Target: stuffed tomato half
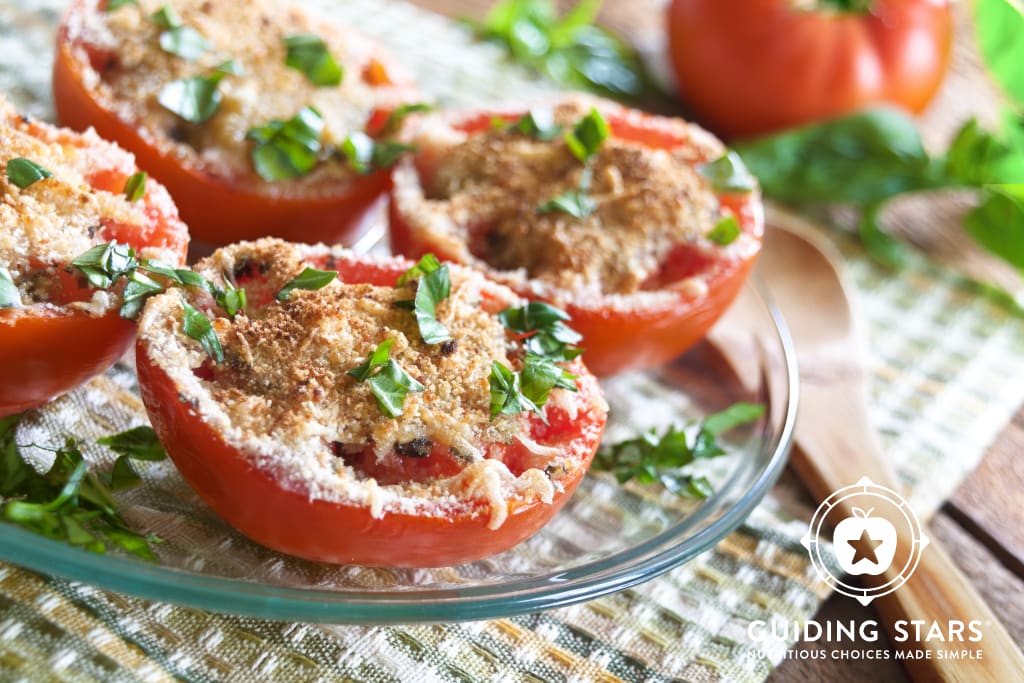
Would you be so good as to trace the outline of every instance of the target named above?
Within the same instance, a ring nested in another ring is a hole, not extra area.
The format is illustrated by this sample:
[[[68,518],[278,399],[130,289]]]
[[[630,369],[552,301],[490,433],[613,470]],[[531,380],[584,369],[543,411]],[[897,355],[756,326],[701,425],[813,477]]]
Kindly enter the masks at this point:
[[[607,409],[596,382],[570,345],[543,343],[567,329],[563,314],[544,304],[531,304],[474,271],[426,257],[418,262],[357,257],[339,248],[298,245],[268,239],[221,248],[194,268],[211,286],[170,291],[150,299],[141,317],[136,359],[142,395],[156,432],[183,476],[216,513],[249,538],[283,553],[325,562],[385,566],[444,566],[476,560],[505,550],[537,531],[562,507],[585,474],[602,435]],[[228,307],[210,292],[245,292]]]
[[[517,109],[422,116],[409,121],[403,135],[418,151],[396,167],[391,207],[392,247],[411,258],[430,252],[445,260],[475,266],[523,296],[543,300],[565,310],[582,336],[586,365],[599,375],[651,367],[677,356],[702,337],[739,292],[759,250],[763,231],[763,211],[756,183],[736,156],[705,131],[684,121],[645,114],[601,99],[577,97]]]
[[[60,122],[80,130],[90,127],[136,154],[140,165],[169,188],[196,240],[217,245],[269,235],[307,242],[354,241],[387,195],[391,164],[403,148],[388,140],[388,117],[414,94],[411,84],[375,42],[351,28],[320,20],[289,4],[262,0],[244,3],[148,0],[115,3],[104,0],[73,0],[58,31],[53,80],[55,102]]]
[[[101,272],[90,278],[72,263],[103,260],[94,251],[106,243],[117,242],[121,254],[155,259],[174,267],[183,264],[189,235],[165,189],[140,173],[131,154],[98,138],[93,132],[78,134],[18,115],[0,98],[0,273],[0,407],[0,417],[36,407],[82,383],[109,367],[124,353],[134,339],[135,323],[121,316],[124,284],[108,287]]]

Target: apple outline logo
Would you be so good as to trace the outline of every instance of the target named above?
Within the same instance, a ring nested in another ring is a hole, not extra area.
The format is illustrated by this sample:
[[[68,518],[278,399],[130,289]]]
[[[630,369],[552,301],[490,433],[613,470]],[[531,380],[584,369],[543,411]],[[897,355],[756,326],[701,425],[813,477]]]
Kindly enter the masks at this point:
[[[871,508],[866,511],[859,507],[852,507],[853,515],[844,519],[837,524],[833,532],[833,552],[838,563],[846,573],[856,576],[867,574],[874,576],[884,573],[892,564],[897,547],[897,531],[892,523],[881,517],[870,517],[876,508]],[[875,544],[871,549],[873,559],[862,555],[858,546],[866,538]],[[858,543],[854,544],[854,539],[859,539]]]

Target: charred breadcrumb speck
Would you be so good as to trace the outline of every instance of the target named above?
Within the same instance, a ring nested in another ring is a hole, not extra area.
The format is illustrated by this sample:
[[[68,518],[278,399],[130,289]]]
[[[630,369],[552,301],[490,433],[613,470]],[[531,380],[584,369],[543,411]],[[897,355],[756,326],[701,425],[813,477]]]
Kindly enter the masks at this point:
[[[425,458],[430,455],[433,444],[432,440],[422,437],[418,437],[407,442],[395,443],[395,451],[402,456],[416,458]]]
[[[452,339],[442,343],[440,347],[440,353],[444,356],[449,356],[455,353],[458,347],[457,340]]]

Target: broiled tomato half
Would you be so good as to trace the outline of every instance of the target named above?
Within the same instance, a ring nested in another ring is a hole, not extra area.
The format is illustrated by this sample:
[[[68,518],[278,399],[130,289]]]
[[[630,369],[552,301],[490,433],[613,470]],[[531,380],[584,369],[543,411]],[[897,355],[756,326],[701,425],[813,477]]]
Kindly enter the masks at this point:
[[[537,349],[530,339],[551,337],[557,312],[547,306],[529,305],[506,288],[469,269],[435,262],[361,258],[339,248],[299,245],[266,239],[219,249],[194,268],[214,286],[167,292],[150,299],[141,317],[137,356],[141,393],[156,432],[183,476],[216,513],[246,536],[275,550],[312,560],[377,566],[441,566],[468,562],[506,550],[538,530],[565,504],[588,468],[603,431],[607,408],[594,378],[566,345]],[[247,306],[231,316],[208,292],[244,290]],[[524,323],[538,328],[523,333]]]
[[[430,251],[445,260],[473,265],[523,296],[547,301],[565,310],[582,336],[586,365],[599,376],[652,367],[679,355],[703,336],[738,293],[759,250],[763,231],[763,211],[756,183],[737,158],[706,132],[684,121],[645,114],[604,100],[575,97],[564,101],[511,110],[429,115],[409,121],[403,134],[419,151],[396,167],[391,205],[392,249],[413,258]]]
[[[102,137],[116,141],[135,154],[141,166],[168,187],[196,240],[218,245],[268,235],[306,242],[352,242],[374,219],[390,187],[390,166],[398,152],[381,126],[396,107],[413,97],[413,87],[375,42],[351,29],[314,19],[294,6],[269,0],[235,3],[194,0],[138,0],[108,10],[106,0],[74,0],[59,28],[53,78],[55,104],[60,122],[79,130],[93,126]]]
[[[69,264],[96,244],[115,240],[134,249],[141,255],[179,266],[184,262],[189,236],[167,192],[156,181],[141,182],[141,175],[126,193],[128,182],[138,171],[132,155],[91,133],[79,134],[17,115],[0,97],[0,246],[0,412],[0,417],[36,407],[105,370],[121,356],[134,338],[135,324],[120,317],[121,289],[98,291]]]

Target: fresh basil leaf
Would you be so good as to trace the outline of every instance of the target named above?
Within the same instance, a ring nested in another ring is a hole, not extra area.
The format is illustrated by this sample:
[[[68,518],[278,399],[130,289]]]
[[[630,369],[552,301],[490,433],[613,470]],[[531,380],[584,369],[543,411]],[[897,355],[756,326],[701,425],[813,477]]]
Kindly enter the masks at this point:
[[[536,108],[531,110],[512,125],[510,129],[542,141],[551,140],[562,134],[563,129],[555,123],[553,110],[549,108]]]
[[[133,459],[148,461],[163,461],[166,457],[166,452],[152,427],[143,425],[132,428],[125,431],[98,439],[97,444],[108,447],[117,454],[129,457]]]
[[[517,414],[528,411],[533,411],[540,415],[542,410],[521,393],[521,379],[519,373],[515,373],[498,361],[492,361],[492,371],[489,377],[490,395],[490,414],[492,420],[500,414]]]
[[[319,270],[307,266],[298,276],[287,283],[276,295],[277,300],[281,302],[287,301],[292,291],[298,289],[310,291],[314,291],[319,290],[331,283],[337,278],[338,272],[329,270],[325,271]]]
[[[323,118],[315,108],[307,105],[288,121],[273,120],[264,126],[254,128],[247,132],[247,138],[257,142],[250,153],[256,172],[267,182],[297,178],[310,173],[317,163],[322,146],[320,140],[324,126]]]
[[[415,146],[388,140],[374,142],[371,160],[373,170],[389,168],[395,164],[405,153],[415,150]]]
[[[375,145],[373,139],[360,130],[349,135],[343,142],[339,149],[348,161],[349,165],[358,173],[363,174],[369,173],[372,169],[374,149]]]
[[[6,175],[7,179],[22,189],[26,189],[33,184],[41,180],[52,177],[52,173],[48,170],[40,165],[30,160],[21,157],[9,160],[6,167]]]
[[[401,287],[439,269],[441,265],[435,255],[431,253],[427,253],[412,267],[407,270],[400,276],[396,282],[396,287]]]
[[[740,234],[740,227],[738,222],[735,217],[730,215],[719,220],[713,228],[707,234],[708,239],[719,246],[727,246],[736,240]]]
[[[138,171],[127,179],[124,189],[124,194],[129,202],[135,202],[141,199],[145,194],[146,189],[147,173],[143,171]]]
[[[224,289],[214,285],[209,286],[218,305],[229,317],[233,318],[240,312],[245,310],[247,306],[247,297],[245,289],[236,287],[229,283]]]
[[[245,73],[244,69],[238,61],[234,59],[229,59],[214,67],[215,72],[227,75],[241,76]]]
[[[376,346],[374,350],[369,353],[365,362],[345,373],[361,382],[369,378],[374,372],[378,368],[384,365],[389,359],[390,348],[395,339],[387,339]]]
[[[210,44],[199,32],[189,26],[178,26],[162,33],[159,37],[159,44],[164,51],[178,56],[187,61],[193,61],[197,59],[210,49]]]
[[[399,130],[406,117],[414,113],[431,111],[434,107],[425,103],[412,103],[399,106],[392,110],[380,130],[379,135],[393,134]]]
[[[200,76],[172,81],[163,87],[157,97],[159,104],[181,118],[195,124],[202,123],[211,118],[219,109],[222,98],[218,88],[224,74],[217,73],[207,77]]]
[[[598,153],[603,144],[610,134],[610,129],[606,121],[596,108],[592,108],[588,113],[580,119],[571,131],[565,135],[565,139],[571,151],[580,161],[585,163],[593,156]]]
[[[530,335],[523,340],[524,347],[529,355],[539,356],[557,362],[567,362],[577,357],[583,350],[571,346],[582,340],[582,336],[564,323],[570,319],[566,313],[548,304],[540,302],[531,302],[523,307],[505,309],[497,315],[499,319],[505,327],[520,335]]]
[[[116,280],[132,271],[138,266],[134,250],[122,243],[111,242],[95,245],[71,262],[87,279],[92,286],[101,289],[109,288]]]
[[[697,169],[701,176],[708,180],[716,192],[751,192],[757,188],[757,180],[749,172],[741,157],[731,150],[713,161],[698,165]]]
[[[522,393],[534,406],[543,407],[546,403],[552,389],[559,388],[574,392],[578,391],[575,381],[578,377],[555,363],[552,359],[527,354],[523,369],[520,373]]]
[[[975,119],[971,119],[960,128],[946,153],[944,171],[951,181],[975,187],[996,183],[1024,183],[1024,123],[1015,117],[1006,117],[1001,133],[997,135],[982,129]]]
[[[316,86],[335,86],[341,83],[343,76],[343,70],[330,53],[325,42],[317,36],[312,34],[299,34],[284,37],[283,41],[287,49],[286,65],[303,73]]]
[[[428,344],[437,344],[448,341],[453,338],[450,332],[436,317],[436,308],[439,303],[450,296],[450,273],[447,265],[443,265],[419,278],[415,296],[413,300],[413,310],[423,341]]]
[[[209,283],[199,274],[187,269],[179,269],[157,260],[148,259],[144,259],[139,263],[138,267],[151,273],[167,278],[177,285],[194,287],[210,291]]]
[[[766,195],[777,200],[798,204],[830,202],[842,202],[864,205],[881,202],[899,193],[935,187],[939,181],[913,121],[901,111],[884,108],[869,110],[838,119],[810,125],[738,145],[736,149],[749,169],[759,180]],[[716,174],[727,178],[727,173]]]
[[[109,0],[106,6],[104,11],[109,13],[128,5],[133,5],[137,4],[137,0]]]
[[[199,342],[209,357],[217,363],[223,362],[224,358],[223,349],[211,322],[206,315],[192,306],[182,298],[183,314],[182,331],[189,337]]]
[[[884,231],[879,222],[880,205],[872,204],[862,208],[860,219],[858,225],[858,232],[861,242],[869,256],[881,265],[894,270],[903,267],[906,261],[906,249],[905,245]]]
[[[108,485],[109,489],[114,492],[136,488],[142,484],[142,479],[132,466],[131,461],[128,456],[123,455],[116,459],[110,474]]]
[[[9,308],[20,308],[22,303],[20,292],[14,281],[10,272],[5,266],[0,266],[0,309]]]
[[[164,286],[136,270],[128,274],[128,282],[125,287],[122,298],[123,302],[120,311],[120,317],[127,319],[135,319],[147,300],[152,296],[164,291]]]
[[[745,402],[738,402],[721,411],[706,417],[701,423],[701,430],[712,436],[716,437],[739,426],[752,422],[760,418],[765,412],[765,406],[761,404],[753,404]]]
[[[544,213],[562,212],[577,218],[584,218],[592,214],[597,208],[597,202],[584,192],[578,189],[573,189],[551,198],[539,206],[537,212]]]
[[[163,5],[160,9],[150,15],[150,19],[159,26],[166,29],[174,29],[182,26],[182,22],[180,18],[173,8],[168,5]]]
[[[404,403],[408,394],[414,392],[422,392],[425,388],[392,360],[388,360],[380,368],[378,372],[366,380],[369,385],[382,413],[391,418],[397,417],[403,414]]]
[[[987,185],[982,194],[981,204],[969,212],[964,219],[966,230],[979,244],[992,253],[1006,261],[1024,275],[1024,184]]]
[[[1024,10],[1019,3],[1012,0],[976,0],[971,4],[975,28],[975,36],[979,50],[989,72],[1004,92],[1014,103],[1018,109],[1024,109],[1024,72],[1021,68],[1024,58]]]

